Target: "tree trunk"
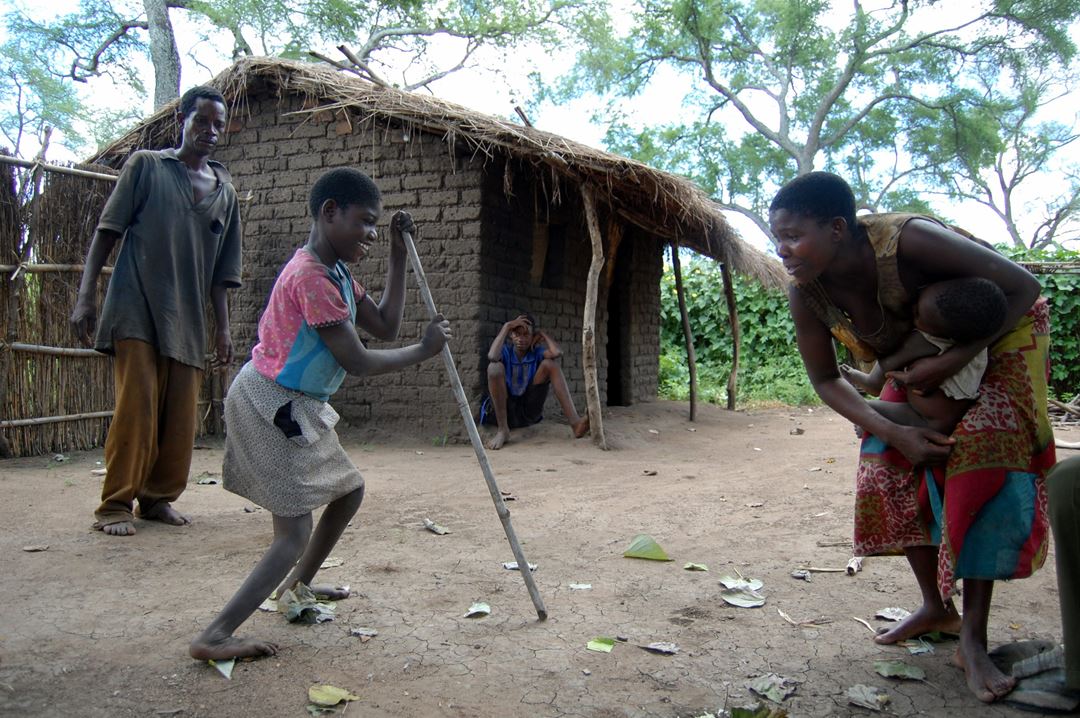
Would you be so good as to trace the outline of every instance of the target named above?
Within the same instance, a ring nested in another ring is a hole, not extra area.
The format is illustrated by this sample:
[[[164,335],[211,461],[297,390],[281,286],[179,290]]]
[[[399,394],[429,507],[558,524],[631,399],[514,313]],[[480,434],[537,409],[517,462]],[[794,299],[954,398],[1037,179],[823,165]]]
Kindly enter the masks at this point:
[[[696,355],[694,347],[692,330],[689,319],[682,278],[678,242],[674,239],[671,244],[672,265],[681,320],[685,340],[689,373],[689,421],[696,421],[697,391]]]
[[[602,424],[602,419],[597,372],[595,331],[599,278],[604,260],[602,239],[597,217],[593,192],[584,184],[581,189],[592,250],[592,255],[587,280],[582,339],[583,351],[583,366],[586,388],[586,399],[591,435],[595,444],[606,451],[607,447]]]
[[[737,377],[741,346],[741,332],[733,287],[733,282],[728,264],[725,260],[721,265],[721,272],[724,285],[724,290],[732,332],[733,347],[732,358],[732,365],[727,384],[727,406],[728,410],[734,410],[736,405]]]
[[[166,0],[143,0],[149,26],[150,54],[155,74],[154,108],[156,110],[179,96],[180,78],[180,60],[173,29],[169,15]]]

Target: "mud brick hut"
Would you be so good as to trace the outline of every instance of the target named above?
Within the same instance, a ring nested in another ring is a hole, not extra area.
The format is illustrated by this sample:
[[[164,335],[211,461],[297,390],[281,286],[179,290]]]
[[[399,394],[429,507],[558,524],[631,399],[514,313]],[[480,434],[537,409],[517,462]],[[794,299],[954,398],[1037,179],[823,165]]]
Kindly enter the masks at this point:
[[[418,246],[435,301],[454,326],[453,352],[474,411],[485,386],[486,350],[502,323],[526,308],[564,349],[563,368],[579,406],[585,406],[582,341],[594,235],[606,261],[595,283],[596,381],[601,406],[628,405],[656,398],[659,348],[660,283],[665,246],[674,241],[772,284],[780,281],[777,264],[742,241],[723,219],[717,206],[688,181],[627,159],[427,96],[379,86],[331,66],[262,58],[244,59],[213,80],[230,104],[230,126],[216,155],[229,169],[244,201],[244,287],[231,296],[234,341],[242,357],[256,342],[257,322],[278,270],[309,233],[307,198],[311,183],[328,167],[356,166],[371,175],[383,192],[384,222],[398,208],[411,212],[418,227]],[[432,437],[458,434],[460,422],[442,363],[435,360],[396,374],[347,381],[333,402],[348,423],[375,422]],[[164,108],[100,153],[94,160],[118,169],[135,149],[172,147],[177,140],[173,106]],[[382,243],[355,273],[359,281],[378,296],[386,273],[387,247]],[[416,340],[427,320],[418,295],[411,293],[405,315],[401,340]],[[548,414],[560,416],[552,395]]]

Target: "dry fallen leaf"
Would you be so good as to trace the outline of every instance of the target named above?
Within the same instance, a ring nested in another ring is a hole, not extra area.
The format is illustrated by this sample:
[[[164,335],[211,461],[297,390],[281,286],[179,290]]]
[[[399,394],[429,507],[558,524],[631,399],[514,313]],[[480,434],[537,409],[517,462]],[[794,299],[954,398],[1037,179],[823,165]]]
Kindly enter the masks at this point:
[[[859,684],[848,689],[847,695],[849,703],[875,711],[881,711],[890,701],[890,697],[886,691],[877,687]]]
[[[490,615],[491,610],[489,604],[482,602],[474,602],[470,607],[464,617],[469,618],[476,618]]]
[[[438,535],[445,535],[451,532],[441,525],[435,523],[429,519],[425,518],[423,522],[426,529]]]
[[[909,610],[899,607],[889,607],[880,610],[875,613],[875,618],[879,618],[890,621],[901,621],[911,615]]]
[[[667,655],[673,655],[679,652],[679,647],[677,644],[670,642],[654,642],[649,644],[640,646],[644,650],[655,653]]]
[[[338,704],[343,701],[347,702],[359,700],[359,696],[355,695],[348,691],[331,685],[317,685],[309,687],[309,700],[316,705],[327,706],[333,706]]]

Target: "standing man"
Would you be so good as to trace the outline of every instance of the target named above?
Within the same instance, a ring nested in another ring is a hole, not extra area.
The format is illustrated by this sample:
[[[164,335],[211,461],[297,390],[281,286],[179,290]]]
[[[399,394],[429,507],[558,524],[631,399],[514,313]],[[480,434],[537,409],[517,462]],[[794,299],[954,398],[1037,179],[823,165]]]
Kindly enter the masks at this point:
[[[137,151],[127,161],[102,214],[89,249],[71,322],[74,334],[89,347],[96,327],[95,350],[114,355],[116,405],[105,448],[107,473],[94,527],[113,537],[135,534],[133,507],[137,500],[140,518],[180,526],[191,522],[171,506],[187,484],[196,427],[196,409],[206,356],[206,302],[212,301],[215,323],[215,359],[226,365],[233,355],[226,291],[241,284],[241,226],[236,193],[225,167],[209,158],[225,130],[227,110],[223,96],[212,87],[198,86],[185,92],[175,116],[182,129],[181,147],[157,151]],[[119,239],[124,238],[98,323],[96,307],[97,280],[104,264]]]

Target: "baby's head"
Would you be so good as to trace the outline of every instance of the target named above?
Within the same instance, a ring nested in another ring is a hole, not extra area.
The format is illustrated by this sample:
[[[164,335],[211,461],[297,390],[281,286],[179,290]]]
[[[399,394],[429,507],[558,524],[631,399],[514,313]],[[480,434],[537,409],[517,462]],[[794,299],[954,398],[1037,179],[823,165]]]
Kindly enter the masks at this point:
[[[959,344],[965,344],[992,336],[1002,327],[1007,310],[1007,301],[1003,292],[994,282],[981,278],[964,278],[939,282],[926,286],[920,293],[916,304],[914,321],[916,328],[930,335],[950,340]]]

